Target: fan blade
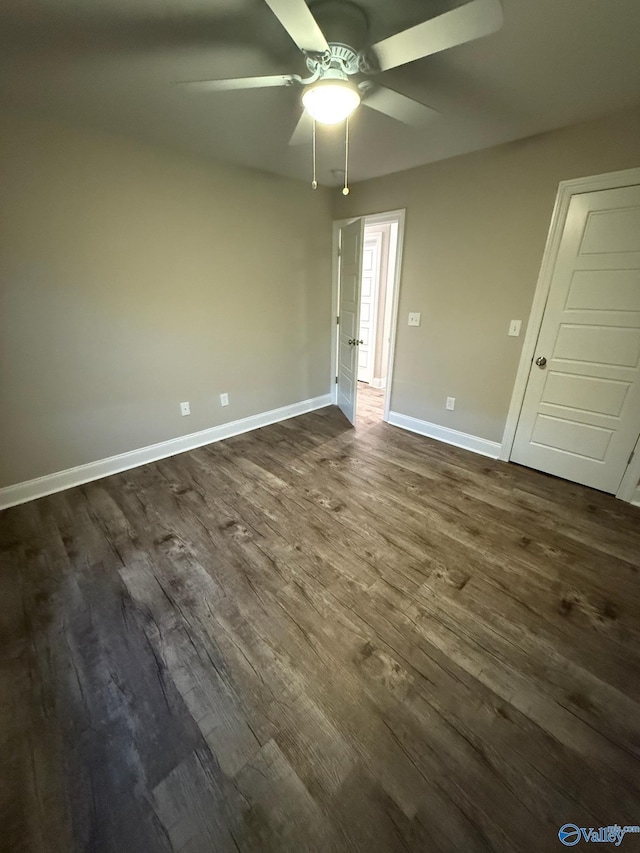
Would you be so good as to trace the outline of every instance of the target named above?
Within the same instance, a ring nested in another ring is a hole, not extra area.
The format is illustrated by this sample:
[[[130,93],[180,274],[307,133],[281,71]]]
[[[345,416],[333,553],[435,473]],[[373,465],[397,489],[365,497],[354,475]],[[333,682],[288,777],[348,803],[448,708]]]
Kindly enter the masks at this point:
[[[305,52],[322,54],[329,50],[328,44],[320,28],[304,0],[265,0],[265,1],[299,49]]]
[[[385,114],[403,123],[418,127],[424,126],[439,113],[435,110],[419,102],[385,87],[377,87],[371,94],[367,95],[363,105]]]
[[[289,141],[289,146],[294,146],[307,143],[311,143],[312,137],[312,119],[308,112],[304,110]]]
[[[500,0],[472,0],[466,4],[381,41],[372,46],[378,58],[380,70],[387,70],[445,50],[495,32],[503,25],[503,14]]]
[[[178,83],[177,85],[196,90],[203,91],[218,91],[259,88],[286,86],[290,86],[301,79],[293,75],[276,75],[272,76],[235,78],[216,80],[190,81]]]

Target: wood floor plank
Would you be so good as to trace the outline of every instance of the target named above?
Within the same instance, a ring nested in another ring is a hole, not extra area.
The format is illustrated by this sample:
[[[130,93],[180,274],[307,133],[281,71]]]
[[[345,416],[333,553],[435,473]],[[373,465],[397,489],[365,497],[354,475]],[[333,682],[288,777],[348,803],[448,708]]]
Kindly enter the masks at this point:
[[[276,853],[295,853],[302,849],[315,853],[331,850],[332,842],[330,827],[316,802],[309,793],[274,740],[270,740],[260,751],[254,760],[246,764],[235,778],[236,786],[250,805],[244,831],[238,841],[240,848]]]
[[[0,740],[3,780],[0,790],[0,850],[15,853],[186,853],[282,851],[538,852],[559,849],[558,828],[567,821],[586,826],[638,823],[640,804],[640,511],[613,498],[530,470],[484,458],[386,425],[381,421],[383,393],[361,385],[356,430],[331,407],[0,513]],[[623,845],[632,851],[640,836],[628,836]]]
[[[208,853],[215,851],[234,853],[239,849],[233,833],[233,826],[246,811],[246,803],[233,784],[221,777],[209,754],[201,749],[195,751],[180,762],[171,771],[152,791],[153,810],[164,831],[174,853]]]

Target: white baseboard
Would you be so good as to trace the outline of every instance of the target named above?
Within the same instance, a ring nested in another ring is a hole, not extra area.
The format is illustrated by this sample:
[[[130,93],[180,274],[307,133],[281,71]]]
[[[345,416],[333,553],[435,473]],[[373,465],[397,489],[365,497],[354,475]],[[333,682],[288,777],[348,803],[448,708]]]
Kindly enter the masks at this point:
[[[272,424],[331,405],[332,401],[331,393],[317,397],[179,437],[27,481],[0,489],[0,510],[114,474]]]
[[[384,389],[386,386],[386,379],[382,378],[376,378],[374,377],[371,381],[371,387],[378,389]]]
[[[395,412],[389,412],[388,423],[401,428],[486,456],[497,459],[499,455],[501,447],[499,443],[491,441],[442,426],[408,416]]]

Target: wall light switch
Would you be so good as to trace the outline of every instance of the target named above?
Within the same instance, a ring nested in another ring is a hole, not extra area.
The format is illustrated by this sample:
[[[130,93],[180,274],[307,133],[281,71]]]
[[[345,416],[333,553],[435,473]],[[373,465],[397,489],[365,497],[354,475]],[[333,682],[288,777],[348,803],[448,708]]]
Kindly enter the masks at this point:
[[[519,336],[521,329],[521,320],[512,320],[510,323],[508,335],[511,336]]]
[[[452,411],[455,409],[455,398],[451,397],[447,397],[446,402],[446,409]]]
[[[411,312],[408,316],[408,326],[420,326],[421,322],[421,312]]]
[[[223,393],[221,394],[220,395],[220,405],[224,407],[229,405],[229,398],[228,393]]]
[[[184,416],[190,415],[190,403],[188,402],[181,402],[180,405],[181,415]]]

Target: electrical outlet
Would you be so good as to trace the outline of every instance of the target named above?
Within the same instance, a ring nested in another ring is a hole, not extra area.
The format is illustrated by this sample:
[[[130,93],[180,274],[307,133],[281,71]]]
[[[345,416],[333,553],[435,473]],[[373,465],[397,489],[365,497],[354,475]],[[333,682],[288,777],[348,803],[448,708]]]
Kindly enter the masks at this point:
[[[420,326],[421,322],[421,312],[411,312],[408,316],[408,326]]]
[[[220,405],[224,407],[229,405],[229,397],[228,393],[223,393],[221,394],[220,395]]]
[[[521,320],[511,320],[508,335],[511,336],[516,336],[516,337],[520,335],[521,327]]]
[[[453,397],[447,397],[446,402],[446,409],[452,411],[455,409],[455,398]]]
[[[188,402],[183,402],[180,405],[181,416],[186,416],[190,415],[190,403]]]

